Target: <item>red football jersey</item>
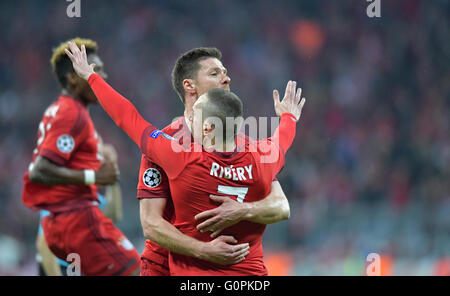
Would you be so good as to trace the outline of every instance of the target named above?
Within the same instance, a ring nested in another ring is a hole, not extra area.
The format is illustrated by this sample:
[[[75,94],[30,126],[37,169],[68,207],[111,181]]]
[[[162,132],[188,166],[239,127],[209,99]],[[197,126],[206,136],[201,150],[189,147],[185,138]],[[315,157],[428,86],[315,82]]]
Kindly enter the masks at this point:
[[[137,189],[137,199],[152,198],[168,198],[163,217],[168,221],[172,223],[174,222],[174,211],[172,199],[167,176],[163,169],[154,163],[142,153],[141,159]],[[180,117],[162,130],[165,134],[169,135],[178,141],[179,144],[185,147],[190,145],[193,140],[191,132],[187,126],[184,117]],[[149,240],[147,240],[141,256],[148,260],[157,262],[161,264],[168,261],[160,258],[162,255],[168,259],[168,250]],[[248,142],[250,139],[243,134],[238,134],[238,141]]]
[[[190,236],[203,241],[211,241],[209,233],[200,233],[196,228],[197,222],[194,218],[198,213],[217,207],[209,198],[210,194],[220,194],[231,196],[238,202],[253,202],[263,198],[270,193],[271,182],[284,164],[284,158],[283,154],[276,144],[266,140],[266,145],[270,146],[272,152],[276,150],[278,161],[267,162],[261,161],[261,152],[257,149],[245,149],[227,153],[222,153],[204,150],[195,143],[191,144],[191,151],[203,151],[201,152],[189,152],[181,151],[175,146],[179,144],[160,131],[150,127],[142,136],[142,150],[151,160],[161,166],[165,171],[171,183],[169,183],[175,210],[175,220],[173,224],[181,231]],[[222,235],[233,235],[241,243],[248,242],[250,246],[250,253],[243,262],[229,266],[223,266],[200,260],[191,257],[170,253],[169,262],[171,275],[266,275],[267,271],[263,263],[262,236],[266,225],[243,221],[224,230]]]
[[[99,140],[91,118],[86,108],[80,102],[69,96],[61,95],[58,99],[47,108],[39,125],[37,145],[33,152],[32,161],[28,170],[24,176],[24,185],[22,195],[22,199],[25,205],[33,209],[44,209],[51,210],[62,205],[72,203],[71,207],[76,206],[74,199],[89,199],[97,201],[97,185],[55,185],[51,186],[37,183],[32,183],[29,179],[29,171],[32,167],[37,156],[40,155],[47,158],[58,165],[77,170],[89,169],[98,170],[101,164],[100,154],[98,156],[98,146]]]
[[[142,153],[139,174],[139,179],[137,187],[137,199],[152,198],[167,198],[167,202],[163,216],[168,222],[173,222],[174,212],[170,189],[169,186],[169,182],[164,170],[152,162],[152,161]],[[141,256],[146,259],[168,267],[168,250],[147,239]],[[184,121],[184,117],[179,117],[177,120],[163,129],[165,133],[179,140],[181,145],[186,137],[191,137],[190,132]]]
[[[139,145],[143,153],[153,162],[163,168],[168,178],[175,211],[175,226],[186,234],[203,241],[211,241],[209,234],[197,232],[194,216],[199,213],[216,207],[208,197],[212,194],[221,194],[234,197],[238,202],[255,201],[264,198],[270,191],[272,181],[284,164],[284,155],[292,143],[296,128],[296,120],[292,114],[283,114],[278,128],[271,140],[261,140],[250,143],[240,143],[234,152],[222,153],[215,151],[207,151],[199,144],[191,143],[187,151],[172,137],[159,130],[143,119],[132,104],[118,93],[97,74],[92,74],[87,80],[102,106],[120,128],[124,130],[133,141]],[[230,266],[223,266],[181,255],[170,254],[170,271],[172,275],[267,275],[262,256],[262,235],[266,225],[243,221],[225,230],[223,234],[233,235],[241,243],[248,242],[250,246],[250,253],[243,262]]]

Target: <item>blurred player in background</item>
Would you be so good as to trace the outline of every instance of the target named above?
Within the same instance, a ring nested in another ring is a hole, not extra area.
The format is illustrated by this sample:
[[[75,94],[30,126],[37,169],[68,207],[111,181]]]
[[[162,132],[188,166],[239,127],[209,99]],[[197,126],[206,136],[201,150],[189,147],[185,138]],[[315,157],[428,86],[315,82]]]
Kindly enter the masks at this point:
[[[185,107],[184,115],[166,127],[162,131],[178,140],[180,145],[188,145],[193,141],[189,122],[192,120],[194,104],[202,94],[213,88],[222,88],[229,91],[231,79],[221,61],[222,53],[216,48],[195,48],[181,55],[177,60],[172,72],[172,85]],[[209,218],[198,225],[200,230],[209,231],[214,230],[211,237],[217,237],[222,230],[244,220],[265,224],[273,223],[289,218],[289,205],[286,197],[278,181],[273,180],[270,194],[262,200],[243,204],[237,202],[233,199],[225,196],[211,196],[212,200],[221,206],[217,208],[198,215],[197,220]],[[169,186],[169,182],[165,172],[157,165],[152,162],[143,153],[141,160],[139,175],[137,197],[140,201],[142,226],[152,225],[162,217],[166,220],[172,222],[174,217],[172,200]],[[168,262],[168,250],[147,239],[141,258],[141,275],[160,276],[166,276],[170,274]],[[222,241],[220,237],[217,242],[218,246],[223,248],[222,260],[231,259],[228,252],[233,246]],[[187,248],[195,249],[195,245],[191,245],[191,240],[182,240],[181,236],[179,244]],[[220,253],[211,253],[210,260],[215,261]],[[247,138],[240,133],[240,138],[246,142]]]
[[[209,234],[198,231],[194,216],[203,211],[211,209],[210,195],[216,193],[231,194],[238,202],[259,200],[270,192],[270,184],[284,164],[284,156],[295,137],[296,123],[300,118],[305,99],[300,100],[301,90],[296,91],[296,83],[290,81],[287,86],[285,97],[280,103],[278,92],[274,92],[275,113],[282,118],[279,125],[272,138],[255,142],[243,141],[237,143],[236,138],[242,122],[236,123],[236,118],[242,118],[242,103],[236,95],[224,89],[215,88],[202,95],[193,106],[192,132],[196,142],[190,144],[191,149],[187,152],[170,136],[157,129],[141,117],[133,105],[113,89],[94,71],[95,63],[88,64],[85,46],[78,47],[75,43],[69,42],[70,51],[65,49],[78,75],[88,82],[102,106],[119,127],[123,129],[135,143],[139,145],[144,154],[164,169],[169,180],[176,214],[174,225],[162,219],[151,224],[145,236],[171,251],[169,257],[170,275],[268,275],[263,261],[262,236],[266,225],[244,221],[227,230],[228,236],[221,236],[224,242],[241,244],[231,247],[234,251],[232,265],[223,268],[221,258],[217,258],[217,262],[211,263],[204,260],[205,256],[214,245]],[[180,237],[188,238],[191,244],[199,245],[198,252],[177,243]],[[211,118],[218,118],[224,129],[219,129],[217,123],[210,122]],[[222,173],[217,173],[222,164]],[[230,123],[226,119],[235,119]],[[251,146],[258,148],[253,151]]]
[[[40,216],[39,227],[36,242],[37,253],[36,258],[38,264],[40,276],[66,276],[69,263],[56,257],[51,251],[46,243],[42,226],[42,219],[51,213],[45,210],[40,210]],[[98,192],[98,198],[99,202],[98,206],[102,211],[106,217],[110,218],[114,223],[119,222],[122,218],[122,195],[119,182],[114,183],[116,184],[104,186],[104,196]],[[111,144],[103,143],[101,136],[100,139],[100,153],[102,156],[103,161],[118,164],[117,158],[118,160],[117,152]]]
[[[68,43],[64,42],[54,50],[51,62],[54,71],[62,88],[62,92],[58,99],[47,108],[39,125],[37,145],[33,152],[32,161],[24,177],[24,185],[22,196],[24,204],[34,210],[48,210],[51,214],[43,218],[42,223],[45,239],[49,248],[59,259],[66,260],[69,254],[75,253],[80,256],[81,274],[86,275],[139,275],[139,255],[131,243],[98,208],[98,185],[113,185],[118,181],[119,173],[117,165],[109,160],[102,163],[102,157],[99,151],[99,138],[87,109],[89,105],[97,103],[96,97],[86,82],[75,74],[71,61],[64,52]],[[71,40],[77,44],[86,46],[88,60],[97,64],[96,71],[106,78],[102,62],[97,54],[97,44],[93,40],[76,38]]]

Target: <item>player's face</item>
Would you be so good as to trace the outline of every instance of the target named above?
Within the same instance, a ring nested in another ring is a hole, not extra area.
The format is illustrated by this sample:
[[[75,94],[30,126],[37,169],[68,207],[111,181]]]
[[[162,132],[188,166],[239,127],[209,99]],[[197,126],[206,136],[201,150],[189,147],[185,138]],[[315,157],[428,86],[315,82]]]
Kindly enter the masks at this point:
[[[230,84],[231,80],[227,73],[227,69],[223,66],[221,61],[215,58],[207,58],[199,62],[200,68],[197,73],[197,77],[195,80],[196,92],[199,97],[208,91],[214,88],[222,88],[230,91]]]

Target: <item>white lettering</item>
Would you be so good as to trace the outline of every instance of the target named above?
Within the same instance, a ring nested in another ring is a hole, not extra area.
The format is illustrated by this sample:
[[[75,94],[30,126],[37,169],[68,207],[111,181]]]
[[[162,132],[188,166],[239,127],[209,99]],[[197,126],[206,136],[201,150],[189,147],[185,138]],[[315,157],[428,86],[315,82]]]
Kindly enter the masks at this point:
[[[244,172],[244,168],[240,167],[238,167],[236,168],[238,176],[238,177],[240,181],[244,181],[247,180],[245,176],[244,177],[245,170]]]
[[[367,16],[371,18],[376,17],[381,17],[381,0],[366,0],[369,2],[373,2],[369,4],[366,10]]]
[[[211,168],[210,175],[213,176],[217,177],[218,176],[217,173],[218,168],[219,170],[219,165],[217,163],[213,162]]]
[[[232,166],[228,167],[224,167],[215,162],[212,162],[210,170],[210,175],[215,177],[229,179],[227,180],[240,181],[245,181],[249,179],[253,179],[252,168],[254,166],[250,165],[242,167],[234,167]],[[248,176],[245,175],[247,174]]]
[[[71,18],[76,17],[81,17],[81,0],[65,0],[68,2],[72,2],[72,3],[68,5],[66,10],[67,16]]]
[[[233,179],[234,181],[238,181],[238,179],[236,173],[236,169],[235,168],[231,168],[232,172]]]
[[[379,254],[375,253],[371,253],[367,255],[366,261],[369,263],[366,268],[366,272],[367,276],[380,276],[381,274],[381,259]]]
[[[71,262],[71,263],[67,268],[67,275],[70,276],[80,276],[81,274],[81,262],[80,255],[77,253],[69,253],[66,259],[67,262]]]
[[[231,179],[231,169],[229,167],[225,167],[224,170],[224,178],[227,179]]]
[[[247,172],[249,176],[249,179],[252,179],[252,165],[248,165],[250,166],[244,166],[244,167]]]

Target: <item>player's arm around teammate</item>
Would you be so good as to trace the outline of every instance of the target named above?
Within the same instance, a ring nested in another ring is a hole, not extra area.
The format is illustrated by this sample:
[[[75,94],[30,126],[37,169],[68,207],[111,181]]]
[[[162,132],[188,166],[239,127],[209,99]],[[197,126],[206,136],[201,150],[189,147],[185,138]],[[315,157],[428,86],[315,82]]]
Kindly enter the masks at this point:
[[[223,230],[243,220],[263,224],[272,224],[289,218],[290,214],[290,210],[289,203],[278,181],[273,181],[271,185],[271,193],[265,198],[259,201],[246,203],[240,203],[227,196],[223,196],[211,195],[210,198],[215,202],[220,204],[219,207],[200,213],[194,217],[198,221],[205,220],[196,226],[202,232],[208,231],[212,232],[210,237],[216,237]],[[274,90],[273,95],[275,112],[279,116],[292,110],[296,110],[297,114],[292,114],[299,120],[305,100],[300,101],[301,93],[301,88],[296,92],[296,82],[289,81],[286,86],[285,96],[281,102],[278,91]],[[292,108],[293,104],[298,105],[300,104],[300,108]]]
[[[118,126],[125,130],[130,137],[139,145],[142,133],[150,125],[138,113],[134,106],[126,99],[116,92],[109,86],[103,83],[99,80],[99,84],[94,91],[99,98],[100,102],[107,112],[114,120]],[[95,73],[93,69],[95,65],[88,65],[86,59],[83,45],[81,50],[74,44],[69,44],[71,51],[66,50],[66,52],[73,62],[73,66],[79,76],[86,80],[90,79],[91,74]],[[155,232],[146,232],[147,236],[161,245],[169,249],[173,247],[170,243],[164,240],[164,236],[169,232],[165,231],[155,235]],[[157,231],[164,228],[168,230],[171,226],[173,231],[179,231],[165,220],[161,218],[162,209],[157,215],[162,219],[156,220],[162,224],[150,222],[148,228]],[[121,113],[122,107],[129,110],[128,118],[125,122],[125,118]],[[107,97],[114,100],[114,104],[107,105],[100,97],[104,99]],[[91,88],[99,76],[96,74],[90,82]],[[176,175],[176,171],[180,168],[167,166],[172,169],[172,175]],[[169,240],[171,241],[181,233],[171,232],[174,236]],[[182,246],[177,252],[181,252],[186,251]],[[145,213],[147,216],[152,214]],[[155,209],[149,209],[150,212]],[[170,161],[175,162],[171,158]]]
[[[239,203],[230,197],[226,196],[210,195],[211,200],[219,204],[217,208],[200,213],[194,217],[200,223],[196,226],[201,232],[210,231],[213,238],[218,236],[221,231],[244,220],[261,224],[270,224],[289,219],[290,213],[289,203],[278,181],[273,181],[271,185],[271,192],[264,199],[254,202]]]
[[[205,253],[209,255],[208,259],[212,260],[216,263],[221,264],[228,264],[231,256],[231,263],[241,262],[248,253],[249,244],[245,243],[238,245],[229,246],[237,241],[231,237],[220,237],[211,242],[206,243],[197,240],[184,234],[162,217],[165,206],[165,201],[162,201],[159,207],[155,205],[148,208],[141,207],[141,216],[155,217],[157,219],[145,219],[149,223],[144,225],[145,236],[160,245],[174,252],[187,256],[203,258]],[[135,143],[139,143],[143,130],[150,125],[137,112],[130,102],[118,94],[109,86],[105,89],[110,95],[112,91],[116,99],[129,111],[134,111],[131,118],[123,118],[113,110],[118,111],[119,107],[115,105],[110,109],[99,100],[102,106],[112,118],[117,120],[116,124],[123,129]],[[83,79],[87,81],[92,74],[95,74],[94,68],[94,64],[88,65],[84,44],[81,47],[81,51],[75,43],[69,42],[70,52],[67,48],[65,51],[73,63],[73,67],[78,75]],[[100,97],[96,92],[98,99]],[[114,114],[110,114],[111,110]]]
[[[237,241],[233,236],[221,236],[209,242],[203,242],[184,234],[163,218],[163,213],[166,206],[167,199],[163,198],[154,198],[152,199],[144,199],[140,201],[140,214],[143,231],[146,238],[153,241],[175,253],[192,257],[223,265],[234,264],[243,261],[248,254],[249,243],[234,245]]]

